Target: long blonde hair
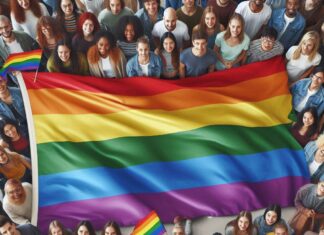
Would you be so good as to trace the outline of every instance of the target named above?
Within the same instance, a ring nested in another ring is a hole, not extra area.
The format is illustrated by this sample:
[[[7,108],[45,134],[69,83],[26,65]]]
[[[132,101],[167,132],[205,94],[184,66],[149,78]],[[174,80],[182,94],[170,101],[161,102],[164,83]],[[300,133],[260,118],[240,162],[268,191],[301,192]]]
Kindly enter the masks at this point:
[[[314,45],[313,49],[309,56],[308,55],[308,60],[311,61],[314,59],[317,53],[320,43],[320,37],[317,31],[310,31],[306,33],[305,33],[293,54],[292,59],[296,60],[300,58],[302,51],[302,45],[309,40],[313,41]]]

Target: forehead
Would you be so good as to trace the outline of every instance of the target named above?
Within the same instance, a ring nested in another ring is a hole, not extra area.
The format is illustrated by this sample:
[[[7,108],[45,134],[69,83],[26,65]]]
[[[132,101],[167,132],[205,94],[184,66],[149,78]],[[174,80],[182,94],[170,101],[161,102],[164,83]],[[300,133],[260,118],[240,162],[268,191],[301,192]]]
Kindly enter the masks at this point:
[[[12,191],[13,190],[22,188],[22,186],[20,185],[13,184],[9,184],[5,186],[5,191]]]
[[[4,19],[0,19],[0,25],[3,26],[9,25],[10,23],[9,19],[3,18]]]
[[[149,48],[149,45],[148,44],[143,42],[139,42],[137,47],[143,49]]]
[[[63,5],[70,4],[73,2],[71,0],[62,0],[61,3],[62,5],[65,4]]]
[[[11,226],[12,225],[8,222],[1,227],[0,228],[0,233],[2,233],[6,231],[8,231]]]
[[[119,0],[110,0],[110,4],[120,4],[122,2]]]
[[[315,76],[318,77],[322,78],[323,80],[324,76],[324,72],[319,72],[315,73]]]

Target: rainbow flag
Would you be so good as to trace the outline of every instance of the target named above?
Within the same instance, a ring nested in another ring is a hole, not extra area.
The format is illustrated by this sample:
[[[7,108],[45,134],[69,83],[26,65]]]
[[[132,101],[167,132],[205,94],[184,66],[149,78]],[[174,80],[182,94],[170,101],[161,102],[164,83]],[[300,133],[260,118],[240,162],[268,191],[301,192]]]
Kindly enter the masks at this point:
[[[195,78],[189,78],[173,81],[146,78],[104,79],[55,73],[39,73],[37,82],[33,83],[34,73],[23,73],[29,97],[35,127],[38,161],[39,185],[39,225],[45,232],[50,221],[55,218],[64,221],[65,225],[72,228],[81,220],[86,218],[92,221],[97,229],[101,229],[107,220],[114,220],[123,226],[135,224],[152,210],[157,212],[164,223],[170,222],[177,214],[188,217],[233,215],[242,210],[253,210],[263,208],[273,203],[279,203],[283,207],[292,205],[295,194],[300,187],[310,181],[303,150],[290,134],[289,127],[291,122],[288,118],[291,108],[291,96],[289,92],[285,67],[281,57],[270,60]]]
[[[35,50],[26,52],[10,54],[0,71],[0,75],[3,76],[7,73],[11,71],[20,71],[33,70],[37,70],[39,67],[42,55],[42,50],[38,49],[40,50]]]
[[[136,225],[133,232],[132,231],[132,235],[161,235],[165,233],[166,233],[166,231],[163,225],[160,220],[160,219],[155,211],[151,211],[149,214],[138,223]]]

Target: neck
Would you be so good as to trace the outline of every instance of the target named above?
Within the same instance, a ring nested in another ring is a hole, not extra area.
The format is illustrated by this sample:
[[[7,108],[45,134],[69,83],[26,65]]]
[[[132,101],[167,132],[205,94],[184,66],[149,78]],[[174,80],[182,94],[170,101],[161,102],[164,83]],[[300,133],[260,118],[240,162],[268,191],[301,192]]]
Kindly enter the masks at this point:
[[[229,1],[224,4],[219,1],[221,0],[216,0],[216,4],[221,7],[226,7],[229,3]]]
[[[251,2],[249,2],[249,5],[250,9],[253,13],[257,13],[261,11],[263,7],[264,6],[258,6],[255,4]]]
[[[142,65],[148,64],[149,62],[149,57],[144,57],[144,58],[139,56],[138,59],[139,63]]]
[[[12,138],[12,141],[18,141],[20,138],[20,134],[17,134],[16,136]]]
[[[1,93],[0,94],[0,99],[4,101],[6,100],[11,96],[9,91],[10,90],[6,89],[7,90]]]
[[[2,35],[2,39],[3,39],[5,43],[10,43],[14,41],[15,39],[15,37],[13,33],[11,31],[11,35],[8,37],[3,37]]]
[[[93,40],[94,36],[92,35],[86,35],[88,36],[84,36],[84,40],[91,42]]]
[[[312,82],[309,87],[310,92],[311,91],[318,90],[319,86],[319,85],[312,84],[314,83]]]
[[[182,6],[182,8],[183,12],[187,15],[189,15],[189,16],[194,14],[196,10],[196,7],[195,6],[191,7]]]

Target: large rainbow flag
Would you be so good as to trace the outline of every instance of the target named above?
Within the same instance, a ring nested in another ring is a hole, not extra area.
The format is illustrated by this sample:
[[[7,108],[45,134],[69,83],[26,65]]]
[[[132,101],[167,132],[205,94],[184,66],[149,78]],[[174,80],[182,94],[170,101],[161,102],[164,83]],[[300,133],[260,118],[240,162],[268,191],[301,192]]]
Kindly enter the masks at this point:
[[[174,81],[145,78],[133,78],[117,80],[49,73],[39,73],[37,82],[33,83],[34,73],[23,73],[30,101],[36,135],[39,181],[39,209],[38,224],[45,232],[50,221],[55,218],[61,220],[69,227],[74,227],[79,220],[90,219],[99,230],[107,220],[114,220],[123,225],[133,225],[152,210],[156,211],[164,223],[169,222],[177,215],[184,215],[188,217],[233,215],[242,210],[252,210],[265,207],[272,203],[280,203],[283,207],[292,205],[296,191],[310,179],[302,149],[290,134],[289,127],[291,122],[288,118],[291,108],[291,97],[288,90],[287,77],[284,64],[280,57],[271,60],[253,64],[227,71],[218,72],[197,78],[190,78]]]

